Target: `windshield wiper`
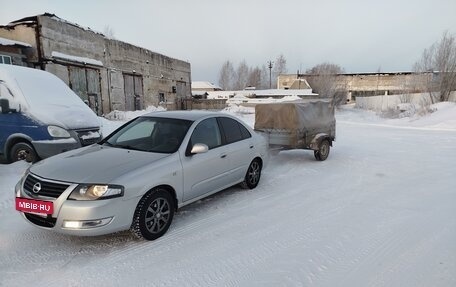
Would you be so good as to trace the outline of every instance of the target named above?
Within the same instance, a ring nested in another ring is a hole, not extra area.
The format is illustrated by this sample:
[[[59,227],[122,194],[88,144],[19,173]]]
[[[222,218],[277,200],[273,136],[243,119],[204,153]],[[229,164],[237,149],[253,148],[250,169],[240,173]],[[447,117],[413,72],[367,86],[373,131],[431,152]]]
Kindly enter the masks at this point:
[[[140,151],[144,151],[144,150],[134,147],[130,145],[119,145],[117,144],[115,145],[109,144],[113,147],[117,147],[125,149],[135,150]]]

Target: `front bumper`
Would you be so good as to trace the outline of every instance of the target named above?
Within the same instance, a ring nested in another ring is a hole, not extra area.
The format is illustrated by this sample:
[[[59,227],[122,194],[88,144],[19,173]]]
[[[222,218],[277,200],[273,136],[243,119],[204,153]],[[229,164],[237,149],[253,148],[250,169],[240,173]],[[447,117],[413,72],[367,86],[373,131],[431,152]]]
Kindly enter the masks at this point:
[[[33,141],[32,144],[39,157],[43,159],[71,150],[76,149],[81,147],[80,142],[72,138],[68,139],[62,140],[35,141]]]
[[[70,138],[63,139],[59,139],[36,141],[31,141],[39,157],[44,159],[67,151],[90,145],[98,142],[103,138],[98,128],[95,129],[91,128],[92,129],[72,130],[67,130],[70,134]]]
[[[51,230],[65,234],[83,236],[94,236],[107,234],[129,229],[131,225],[138,199],[134,198],[126,199],[122,197],[102,200],[87,201],[67,200],[68,196],[77,186],[77,184],[70,184],[68,188],[57,198],[38,196],[30,193],[23,188],[23,181],[16,186],[16,197],[52,201],[54,205],[54,211],[52,215],[40,215],[32,213],[20,212],[26,220],[33,225],[44,229]],[[99,225],[98,221],[102,221]]]

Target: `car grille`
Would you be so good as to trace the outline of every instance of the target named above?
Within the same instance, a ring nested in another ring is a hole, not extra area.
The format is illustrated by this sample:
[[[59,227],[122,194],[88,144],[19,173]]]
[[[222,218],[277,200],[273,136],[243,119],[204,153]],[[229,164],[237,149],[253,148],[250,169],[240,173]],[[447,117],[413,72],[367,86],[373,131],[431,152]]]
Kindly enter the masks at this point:
[[[94,129],[92,130],[82,130],[76,131],[77,134],[79,139],[82,146],[86,146],[99,142],[101,139],[101,137],[98,129]],[[94,137],[94,134],[98,134],[99,136]]]
[[[28,213],[24,213],[25,217],[31,222],[35,224],[40,226],[45,227],[51,228],[55,226],[56,222],[56,218],[52,218],[51,216],[43,217],[42,217],[38,215]]]
[[[60,183],[43,180],[36,177],[30,174],[29,174],[26,179],[24,183],[24,189],[30,193],[30,194],[44,196],[48,197],[57,198],[69,187],[69,184]],[[41,187],[40,190],[37,192],[34,191],[33,188],[38,182]]]

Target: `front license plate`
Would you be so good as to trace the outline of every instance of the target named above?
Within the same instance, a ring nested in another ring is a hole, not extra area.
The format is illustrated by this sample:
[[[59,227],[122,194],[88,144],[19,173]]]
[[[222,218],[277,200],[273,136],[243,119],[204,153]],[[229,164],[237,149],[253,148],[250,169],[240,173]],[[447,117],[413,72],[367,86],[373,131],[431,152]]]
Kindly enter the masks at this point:
[[[27,212],[43,214],[53,214],[53,202],[37,200],[28,199],[24,198],[20,198],[16,197],[16,210],[23,212]]]

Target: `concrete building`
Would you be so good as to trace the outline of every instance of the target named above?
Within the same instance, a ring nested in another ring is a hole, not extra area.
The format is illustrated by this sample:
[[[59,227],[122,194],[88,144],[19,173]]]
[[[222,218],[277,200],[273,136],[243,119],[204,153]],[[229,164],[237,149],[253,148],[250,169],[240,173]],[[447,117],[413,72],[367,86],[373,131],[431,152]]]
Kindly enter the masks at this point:
[[[427,83],[432,80],[436,76],[432,73],[395,72],[393,73],[346,73],[337,75],[335,87],[346,93],[348,101],[352,101],[359,97],[382,95],[413,93],[419,92],[424,89],[423,83]],[[312,83],[315,79],[316,75],[304,74],[287,74],[278,76],[278,88],[286,88],[290,86],[297,86],[296,82],[300,81],[304,79],[313,87]]]
[[[17,58],[12,58],[12,64],[20,64],[48,71],[56,75],[66,83],[99,115],[108,113],[113,110],[137,110],[142,109],[149,105],[161,105],[171,110],[176,109],[187,109],[191,104],[191,70],[190,63],[160,54],[114,39],[109,39],[102,34],[69,22],[54,15],[46,13],[41,15],[24,18],[0,27],[0,37],[19,43],[14,46],[25,50],[10,51],[10,54],[18,54]]]
[[[27,52],[31,50],[31,45],[23,42],[10,40],[5,38],[0,37],[0,64],[10,64],[22,66],[27,66]]]

